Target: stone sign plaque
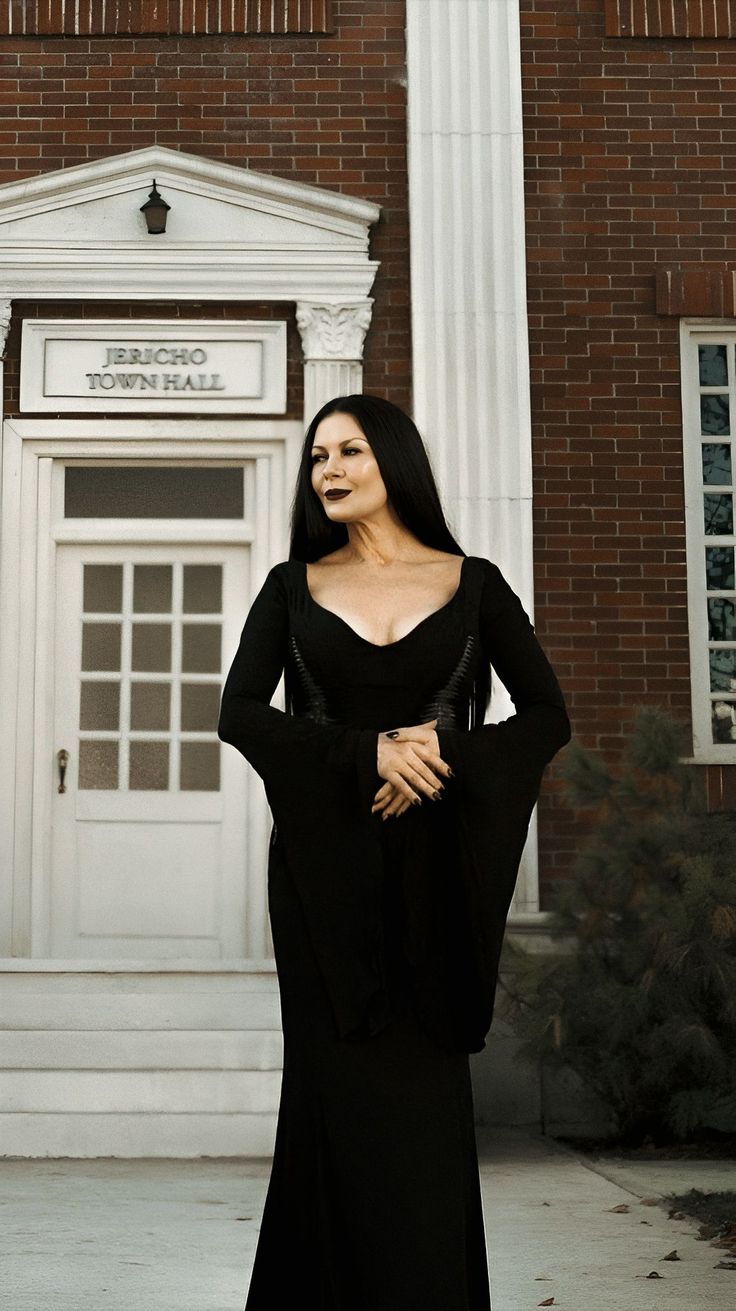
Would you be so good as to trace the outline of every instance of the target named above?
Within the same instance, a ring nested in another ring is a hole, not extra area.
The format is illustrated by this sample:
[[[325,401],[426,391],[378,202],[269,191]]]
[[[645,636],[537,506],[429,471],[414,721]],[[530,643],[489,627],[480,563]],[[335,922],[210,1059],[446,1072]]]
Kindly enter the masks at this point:
[[[286,411],[286,323],[265,321],[98,321],[88,320],[25,320],[22,329],[20,407],[24,412],[170,412],[278,414]]]

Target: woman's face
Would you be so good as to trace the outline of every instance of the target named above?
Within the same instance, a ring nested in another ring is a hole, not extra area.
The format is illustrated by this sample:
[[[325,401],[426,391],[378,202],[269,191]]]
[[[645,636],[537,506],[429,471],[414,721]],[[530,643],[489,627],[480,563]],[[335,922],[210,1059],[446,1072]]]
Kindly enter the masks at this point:
[[[335,522],[348,522],[367,518],[387,504],[387,492],[372,450],[356,419],[351,414],[334,412],[321,421],[317,428],[311,452],[312,468],[312,485],[328,518]],[[338,497],[329,497],[326,493],[339,490],[349,494]]]

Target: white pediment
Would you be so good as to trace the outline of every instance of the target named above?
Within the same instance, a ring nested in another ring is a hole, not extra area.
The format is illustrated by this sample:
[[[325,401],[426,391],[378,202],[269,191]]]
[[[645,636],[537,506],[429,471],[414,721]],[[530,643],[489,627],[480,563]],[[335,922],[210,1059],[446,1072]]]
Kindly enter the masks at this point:
[[[227,279],[233,283],[232,297],[273,295],[268,298],[282,298],[293,281],[292,299],[306,296],[361,297],[370,289],[377,265],[368,258],[369,227],[381,216],[379,206],[357,198],[159,146],[151,146],[0,186],[0,297],[39,294],[105,294],[126,293],[136,297],[166,292],[168,285],[178,281],[183,297],[227,295]],[[149,235],[140,206],[147,200],[154,180],[170,208],[165,234]],[[43,290],[35,269],[43,267],[49,280]]]

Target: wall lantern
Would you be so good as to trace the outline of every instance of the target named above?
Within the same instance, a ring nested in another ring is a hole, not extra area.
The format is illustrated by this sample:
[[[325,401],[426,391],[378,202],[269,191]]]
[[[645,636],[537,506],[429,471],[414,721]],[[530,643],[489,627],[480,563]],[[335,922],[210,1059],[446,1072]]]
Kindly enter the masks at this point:
[[[149,198],[140,208],[145,217],[149,234],[157,234],[164,233],[166,228],[167,214],[171,207],[165,202],[157,190],[155,177],[153,183],[153,188],[150,193]]]

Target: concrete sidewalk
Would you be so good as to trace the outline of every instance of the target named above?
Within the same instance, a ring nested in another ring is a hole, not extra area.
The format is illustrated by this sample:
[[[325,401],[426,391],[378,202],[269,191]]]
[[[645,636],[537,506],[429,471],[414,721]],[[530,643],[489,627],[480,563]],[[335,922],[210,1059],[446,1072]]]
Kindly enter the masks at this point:
[[[270,1160],[184,1160],[7,1160],[0,1163],[0,1299],[4,1311],[214,1311],[242,1311],[270,1169]],[[669,1220],[663,1207],[642,1205],[641,1199],[696,1187],[703,1190],[736,1188],[736,1162],[592,1162],[545,1138],[520,1130],[478,1130],[494,1311],[531,1311],[547,1298],[568,1311],[730,1311],[736,1302],[736,1271],[714,1269],[725,1252],[695,1238],[696,1223]],[[662,1260],[674,1248],[681,1261]],[[611,1208],[628,1203],[629,1212],[617,1213]],[[646,1279],[655,1270],[662,1279]]]

